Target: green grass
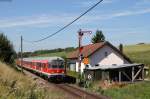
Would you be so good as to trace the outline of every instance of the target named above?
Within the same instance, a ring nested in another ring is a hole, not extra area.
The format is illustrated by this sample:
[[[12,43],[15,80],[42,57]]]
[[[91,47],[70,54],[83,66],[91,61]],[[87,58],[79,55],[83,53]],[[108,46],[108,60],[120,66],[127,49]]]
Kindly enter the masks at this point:
[[[138,82],[140,83],[132,84],[128,85],[122,88],[115,88],[104,90],[104,93],[102,94],[112,97],[112,99],[149,99],[150,97],[150,82]]]
[[[127,56],[134,62],[139,63],[143,63],[149,65],[150,65],[150,44],[143,44],[141,45],[129,45],[124,47],[124,51]]]
[[[65,52],[57,52],[55,53],[50,53],[38,55],[39,56],[43,57],[54,56],[58,56],[62,57],[66,56],[67,53]],[[37,57],[37,56],[36,55],[36,57]]]
[[[73,71],[67,71],[67,75],[69,75],[73,77],[78,78],[78,74],[79,75],[77,72]]]

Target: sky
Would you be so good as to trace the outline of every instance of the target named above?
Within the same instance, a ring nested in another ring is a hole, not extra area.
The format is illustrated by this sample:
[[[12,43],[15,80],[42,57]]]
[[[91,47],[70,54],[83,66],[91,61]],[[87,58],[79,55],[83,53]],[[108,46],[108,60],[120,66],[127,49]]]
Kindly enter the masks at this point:
[[[77,33],[79,29],[86,31],[92,31],[92,35],[86,34],[84,35],[82,41],[82,45],[86,45],[91,43],[91,39],[97,30],[102,30],[105,36],[106,40],[110,42],[117,47],[121,43],[125,45],[135,44],[143,42],[146,43],[150,43],[150,0],[104,0],[100,4],[91,11],[77,21],[73,24],[61,32],[54,36],[41,42],[35,43],[30,43],[23,41],[23,51],[31,51],[47,49],[61,48],[70,47],[78,47],[78,37]],[[23,39],[31,41],[34,40],[38,40],[51,34],[55,32],[62,27],[70,22],[84,12],[90,7],[100,0],[0,0],[0,33],[4,33],[12,42],[16,51],[20,51],[20,37],[22,34]]]

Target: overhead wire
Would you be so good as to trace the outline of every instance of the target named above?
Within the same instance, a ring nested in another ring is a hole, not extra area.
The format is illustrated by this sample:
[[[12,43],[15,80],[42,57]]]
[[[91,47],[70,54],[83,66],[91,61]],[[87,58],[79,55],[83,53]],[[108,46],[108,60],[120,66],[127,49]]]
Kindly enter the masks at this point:
[[[49,38],[57,34],[69,26],[75,22],[79,19],[90,11],[103,1],[104,0],[99,0],[98,2],[88,9],[83,13],[72,21],[58,30],[55,32],[51,34],[46,37],[42,38],[38,40],[31,41],[24,39],[22,39],[26,42],[32,43],[36,42],[40,42]]]

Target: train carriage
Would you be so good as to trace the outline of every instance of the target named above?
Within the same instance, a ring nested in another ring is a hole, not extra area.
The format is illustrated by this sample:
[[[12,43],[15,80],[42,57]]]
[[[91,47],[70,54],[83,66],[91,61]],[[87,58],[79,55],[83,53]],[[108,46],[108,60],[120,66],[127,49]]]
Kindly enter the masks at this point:
[[[65,70],[64,63],[64,59],[63,59],[60,57],[39,57],[37,58],[24,58],[22,62],[23,67],[32,71],[39,74],[44,76],[51,80],[62,80],[65,76]],[[21,59],[18,59],[16,63],[20,66],[21,64]]]

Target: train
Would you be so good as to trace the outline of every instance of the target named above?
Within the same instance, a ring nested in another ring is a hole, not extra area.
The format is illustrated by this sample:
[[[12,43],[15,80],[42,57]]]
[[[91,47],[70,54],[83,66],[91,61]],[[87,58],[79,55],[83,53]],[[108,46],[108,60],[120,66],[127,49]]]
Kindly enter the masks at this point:
[[[64,77],[65,79],[66,74],[65,71],[66,73],[65,66],[65,62],[63,58],[59,57],[37,57],[33,58],[23,58],[21,63],[21,59],[17,59],[16,62],[17,65],[21,67],[22,65],[22,68],[26,69],[40,75],[41,76],[42,76],[47,79],[51,81],[63,81]]]

